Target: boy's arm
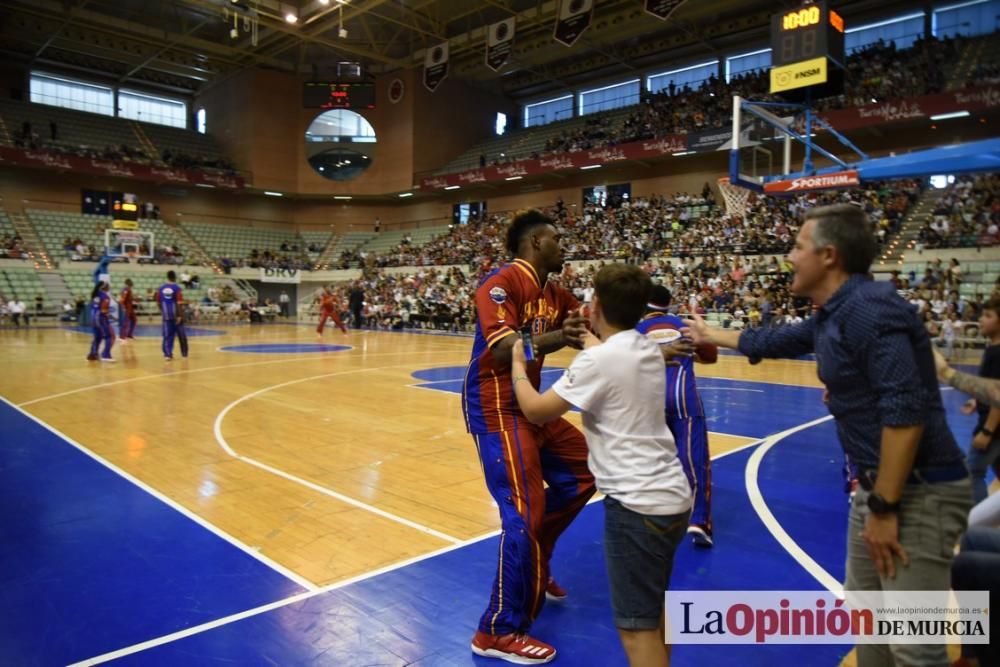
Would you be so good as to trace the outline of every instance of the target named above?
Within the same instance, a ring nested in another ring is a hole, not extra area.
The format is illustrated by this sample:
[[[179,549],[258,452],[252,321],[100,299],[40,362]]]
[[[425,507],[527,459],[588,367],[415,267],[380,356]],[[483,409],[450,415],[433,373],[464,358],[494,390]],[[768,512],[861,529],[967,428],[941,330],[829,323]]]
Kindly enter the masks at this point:
[[[512,360],[512,380],[514,391],[520,407],[526,418],[533,424],[541,425],[559,417],[570,409],[572,405],[563,399],[550,388],[543,394],[539,394],[532,385],[526,374],[526,363],[523,343],[518,337],[511,348]]]

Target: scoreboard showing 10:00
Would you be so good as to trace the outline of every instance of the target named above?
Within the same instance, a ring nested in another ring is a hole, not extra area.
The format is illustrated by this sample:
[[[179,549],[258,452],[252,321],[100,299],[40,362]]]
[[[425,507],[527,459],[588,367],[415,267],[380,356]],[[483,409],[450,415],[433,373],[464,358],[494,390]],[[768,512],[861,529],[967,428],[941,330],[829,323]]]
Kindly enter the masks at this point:
[[[310,82],[305,82],[303,88],[303,108],[338,109],[375,109],[375,85],[371,83]]]
[[[842,90],[845,51],[844,40],[845,27],[843,18],[835,11],[829,9],[825,1],[804,3],[799,9],[790,10],[772,16],[771,83],[770,92],[790,99],[802,97],[808,89],[816,95],[836,94]]]

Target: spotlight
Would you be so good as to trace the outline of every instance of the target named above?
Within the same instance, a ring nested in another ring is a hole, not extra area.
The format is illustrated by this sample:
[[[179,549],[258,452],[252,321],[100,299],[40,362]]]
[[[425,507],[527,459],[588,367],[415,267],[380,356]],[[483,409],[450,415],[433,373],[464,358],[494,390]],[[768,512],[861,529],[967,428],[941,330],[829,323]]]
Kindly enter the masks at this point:
[[[339,38],[343,39],[347,39],[348,37],[348,32],[346,28],[341,27],[338,32]]]
[[[238,28],[233,27],[230,31],[230,35],[231,39],[238,39],[239,37],[239,32]]]
[[[286,23],[293,24],[297,22],[298,18],[294,13],[288,12],[285,16]]]

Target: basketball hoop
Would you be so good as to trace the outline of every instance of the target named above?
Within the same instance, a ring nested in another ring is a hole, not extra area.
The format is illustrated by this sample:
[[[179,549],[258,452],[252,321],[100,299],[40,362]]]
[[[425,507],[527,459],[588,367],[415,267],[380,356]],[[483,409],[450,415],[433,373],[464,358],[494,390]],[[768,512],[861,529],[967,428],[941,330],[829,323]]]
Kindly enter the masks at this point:
[[[745,217],[751,190],[743,187],[731,184],[729,177],[723,177],[718,179],[718,185],[724,201],[727,214]]]
[[[129,251],[126,255],[128,261],[130,265],[134,265],[138,263],[137,253],[134,251]]]

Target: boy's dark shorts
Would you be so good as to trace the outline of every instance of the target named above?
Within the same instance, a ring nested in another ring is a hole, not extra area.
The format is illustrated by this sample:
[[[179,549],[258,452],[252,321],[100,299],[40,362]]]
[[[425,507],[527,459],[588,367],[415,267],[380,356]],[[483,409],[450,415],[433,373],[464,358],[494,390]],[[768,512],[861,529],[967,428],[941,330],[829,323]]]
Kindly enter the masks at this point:
[[[628,509],[612,497],[604,497],[605,519],[604,546],[614,619],[617,628],[625,630],[653,630],[659,628],[664,602],[664,595],[668,587],[675,552],[686,533],[690,511],[675,515],[643,515]]]

